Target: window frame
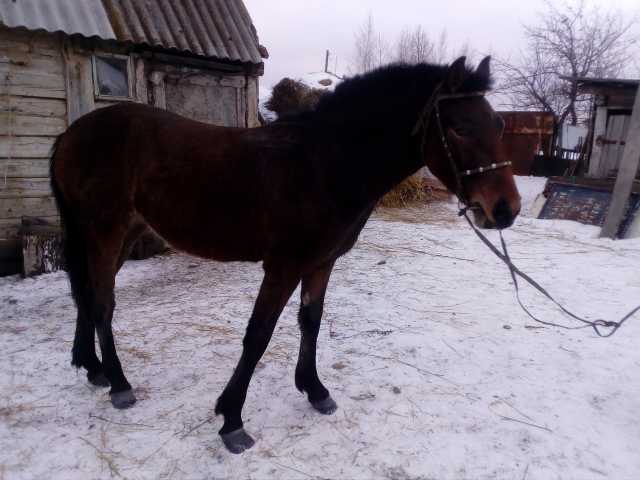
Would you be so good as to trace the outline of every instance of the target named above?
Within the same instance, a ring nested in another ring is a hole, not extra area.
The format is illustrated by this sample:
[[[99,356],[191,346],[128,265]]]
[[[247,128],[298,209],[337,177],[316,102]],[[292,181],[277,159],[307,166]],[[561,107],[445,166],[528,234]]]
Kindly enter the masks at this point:
[[[132,101],[135,99],[134,94],[133,63],[133,59],[130,55],[109,53],[94,53],[92,56],[92,65],[94,84],[94,95],[96,99],[107,101]],[[100,91],[100,86],[96,60],[98,57],[103,58],[112,58],[121,59],[126,61],[126,70],[128,93],[127,97],[102,94]]]

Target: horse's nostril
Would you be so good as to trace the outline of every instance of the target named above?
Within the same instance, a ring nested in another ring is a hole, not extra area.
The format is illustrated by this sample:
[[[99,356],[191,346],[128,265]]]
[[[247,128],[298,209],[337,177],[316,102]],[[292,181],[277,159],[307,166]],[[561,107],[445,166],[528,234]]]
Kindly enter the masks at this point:
[[[515,216],[506,200],[503,198],[498,201],[494,207],[493,211],[493,215],[496,226],[499,229],[503,229],[511,226],[515,218]]]

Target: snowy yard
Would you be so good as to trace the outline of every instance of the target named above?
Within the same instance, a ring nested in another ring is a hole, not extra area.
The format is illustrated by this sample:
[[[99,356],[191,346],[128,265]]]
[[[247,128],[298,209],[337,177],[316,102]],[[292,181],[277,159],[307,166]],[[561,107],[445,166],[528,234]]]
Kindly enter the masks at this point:
[[[117,411],[110,406],[107,390],[93,387],[69,363],[76,315],[63,272],[25,280],[14,277],[0,279],[0,479],[187,478],[307,479],[312,478],[467,479],[640,479],[640,347],[640,318],[633,319],[610,339],[598,339],[590,330],[566,331],[535,326],[517,306],[507,271],[455,214],[454,205],[443,204],[399,212],[381,211],[372,216],[355,249],[338,263],[331,280],[319,342],[319,372],[340,408],[329,418],[314,412],[293,384],[299,337],[296,321],[298,293],[291,298],[250,388],[244,413],[245,427],[258,440],[254,448],[240,456],[228,454],[217,434],[222,419],[212,416],[215,403],[240,355],[241,338],[262,276],[260,265],[215,263],[177,254],[126,264],[117,278],[115,332],[121,360],[139,400],[131,410]],[[640,240],[609,241],[595,238],[599,230],[569,222],[537,220],[523,217],[506,234],[514,261],[580,314],[617,320],[640,301]],[[524,301],[547,320],[564,321],[556,310],[526,287]],[[540,184],[521,178],[527,205]]]

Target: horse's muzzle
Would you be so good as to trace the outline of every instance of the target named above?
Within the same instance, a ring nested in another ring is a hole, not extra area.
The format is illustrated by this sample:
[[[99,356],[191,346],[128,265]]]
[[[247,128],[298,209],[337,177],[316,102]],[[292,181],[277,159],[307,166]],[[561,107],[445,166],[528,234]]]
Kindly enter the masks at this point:
[[[479,228],[486,229],[506,229],[512,225],[520,211],[519,207],[515,212],[504,198],[500,198],[495,204],[491,213],[491,217],[488,216],[486,211],[479,205],[473,209],[475,223]]]
[[[499,229],[504,229],[510,227],[514,223],[515,219],[519,213],[519,211],[513,212],[510,206],[507,201],[502,197],[496,204],[492,212],[495,226],[493,227]]]

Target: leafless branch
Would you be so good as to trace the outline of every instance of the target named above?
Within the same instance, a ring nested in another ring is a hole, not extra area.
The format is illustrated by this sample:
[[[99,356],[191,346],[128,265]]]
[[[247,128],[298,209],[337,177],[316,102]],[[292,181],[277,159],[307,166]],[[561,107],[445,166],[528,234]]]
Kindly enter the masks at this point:
[[[631,34],[631,28],[637,19],[627,18],[618,10],[606,10],[585,0],[567,0],[557,3],[545,0],[544,13],[540,13],[536,23],[524,26],[527,43],[517,62],[499,59],[494,64],[500,80],[497,90],[505,99],[503,104],[515,109],[536,109],[554,113],[558,124],[568,121],[574,125],[586,118],[590,105],[590,98],[578,92],[577,82],[562,80],[560,76],[573,77],[614,77],[631,73],[633,68],[637,69],[639,61],[637,51],[638,39]]]
[[[376,31],[372,14],[369,14],[368,18],[356,33],[355,38],[355,54],[352,67],[356,74],[369,71],[382,65],[389,61],[389,46],[381,33]]]

